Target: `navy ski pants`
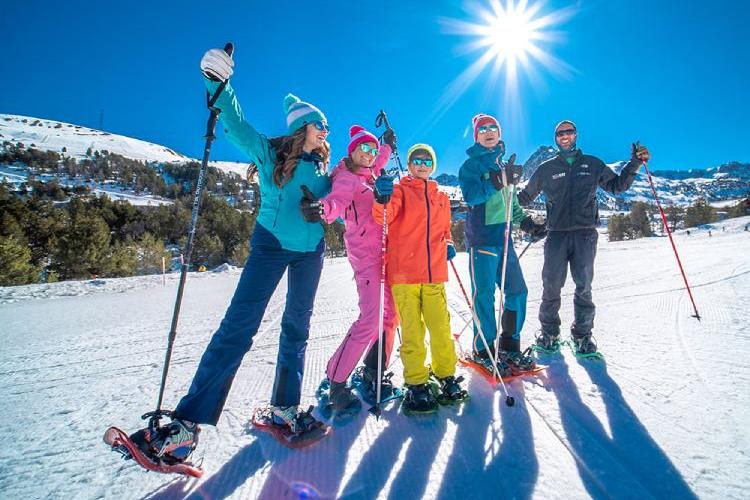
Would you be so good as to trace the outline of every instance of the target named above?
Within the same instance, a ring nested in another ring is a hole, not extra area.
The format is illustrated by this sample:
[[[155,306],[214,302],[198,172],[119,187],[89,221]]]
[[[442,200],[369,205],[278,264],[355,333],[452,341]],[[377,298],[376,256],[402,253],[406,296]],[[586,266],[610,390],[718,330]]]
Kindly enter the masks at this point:
[[[251,251],[230,304],[218,329],[214,334],[201,360],[187,395],[182,398],[175,411],[178,417],[194,422],[213,425],[217,423],[235,375],[245,354],[251,347],[269,301],[284,273],[288,269],[288,286],[285,309],[282,317],[278,356],[271,405],[290,406],[299,404],[306,349],[314,300],[323,264],[324,242],[322,238],[315,251],[303,252],[284,250],[274,235],[258,224],[251,239]]]
[[[571,327],[571,334],[575,337],[583,337],[591,334],[595,313],[595,307],[592,297],[592,283],[594,275],[594,262],[597,248],[598,234],[594,228],[568,231],[549,231],[544,248],[544,261],[542,273],[543,294],[539,312],[542,333],[551,336],[559,336],[561,323],[559,312],[561,301],[561,291],[566,281],[568,265],[570,266],[571,275],[576,286],[574,297],[574,321]]]

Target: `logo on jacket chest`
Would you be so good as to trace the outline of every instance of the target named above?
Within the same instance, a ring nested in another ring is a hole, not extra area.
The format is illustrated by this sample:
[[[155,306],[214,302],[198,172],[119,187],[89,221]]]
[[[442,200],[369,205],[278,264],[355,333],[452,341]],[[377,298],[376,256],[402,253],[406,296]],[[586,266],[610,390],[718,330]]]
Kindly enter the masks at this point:
[[[566,176],[566,172],[559,172],[561,173],[554,174],[552,175],[552,179],[555,180],[562,178],[563,178]]]

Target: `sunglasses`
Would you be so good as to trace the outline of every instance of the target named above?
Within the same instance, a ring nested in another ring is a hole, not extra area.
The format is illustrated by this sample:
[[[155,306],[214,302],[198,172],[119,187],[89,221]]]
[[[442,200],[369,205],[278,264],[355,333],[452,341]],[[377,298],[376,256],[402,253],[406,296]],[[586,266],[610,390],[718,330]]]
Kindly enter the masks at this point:
[[[560,130],[555,133],[556,138],[557,137],[561,137],[567,135],[575,135],[577,130],[573,129],[563,129],[565,130]]]
[[[413,165],[418,166],[423,165],[427,167],[432,168],[433,164],[433,160],[431,159],[418,158],[414,158],[410,161]]]
[[[321,121],[315,121],[311,123],[314,125],[317,130],[329,132],[330,130],[328,124]]]
[[[484,134],[491,131],[496,132],[498,132],[499,129],[497,125],[482,125],[484,126],[480,126],[477,130],[478,134]]]
[[[359,144],[359,148],[362,152],[372,154],[373,156],[377,155],[378,151],[377,147],[370,146],[370,145],[366,143]]]

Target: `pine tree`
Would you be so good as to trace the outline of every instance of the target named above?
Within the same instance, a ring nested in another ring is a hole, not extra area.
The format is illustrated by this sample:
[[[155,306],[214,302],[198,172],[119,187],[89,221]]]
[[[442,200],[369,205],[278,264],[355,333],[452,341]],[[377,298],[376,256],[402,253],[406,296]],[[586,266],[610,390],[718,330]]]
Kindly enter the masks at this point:
[[[634,238],[643,237],[649,237],[653,235],[647,210],[649,206],[647,203],[639,202],[634,202],[631,207],[631,211],[629,215],[629,221],[632,228],[633,236]]]
[[[621,241],[625,239],[626,234],[627,216],[620,214],[615,214],[610,216],[608,220],[608,239],[610,242],[615,241]]]
[[[716,221],[717,218],[715,209],[709,205],[705,199],[699,198],[694,204],[687,208],[685,216],[685,226],[686,228],[699,226],[704,224],[708,224]]]
[[[168,261],[172,258],[165,249],[163,241],[157,238],[150,233],[146,233],[137,243],[137,250],[135,270],[136,274],[140,275],[161,273],[163,258]]]
[[[23,240],[18,239],[14,234],[9,236],[0,236],[0,286],[11,286],[37,282],[39,275],[39,269],[31,263],[31,253],[28,247]]]

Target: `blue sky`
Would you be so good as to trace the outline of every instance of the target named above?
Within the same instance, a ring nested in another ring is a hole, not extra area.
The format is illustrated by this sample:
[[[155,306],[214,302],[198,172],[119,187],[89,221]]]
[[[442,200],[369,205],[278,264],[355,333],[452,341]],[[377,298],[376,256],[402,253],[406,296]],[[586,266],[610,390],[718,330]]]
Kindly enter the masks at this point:
[[[201,155],[207,110],[198,64],[203,51],[231,39],[236,45],[234,85],[249,120],[262,132],[276,136],[286,130],[281,100],[289,90],[324,110],[332,127],[331,141],[335,160],[344,154],[351,123],[372,127],[379,108],[385,108],[404,149],[412,142],[429,142],[437,149],[441,171],[455,174],[472,139],[465,135],[473,115],[480,111],[498,116],[508,149],[524,159],[540,145],[552,143],[552,128],[562,117],[575,120],[579,129],[579,147],[610,162],[628,157],[630,142],[638,138],[652,149],[654,169],[704,168],[732,160],[750,161],[750,99],[750,40],[743,25],[750,16],[750,2],[712,1],[581,0],[577,2],[548,0],[539,14],[572,7],[576,14],[553,28],[563,39],[539,45],[574,68],[563,76],[537,66],[537,86],[525,72],[519,76],[518,94],[507,104],[502,79],[493,86],[490,70],[483,71],[450,106],[444,105],[446,88],[482,54],[460,50],[469,38],[447,33],[446,18],[479,23],[474,2],[445,1],[309,2],[114,2],[5,0],[0,25],[3,38],[3,70],[0,113],[22,114],[98,127],[100,110],[104,110],[105,130],[159,143],[196,157]],[[219,136],[211,158],[244,161],[244,157]]]

